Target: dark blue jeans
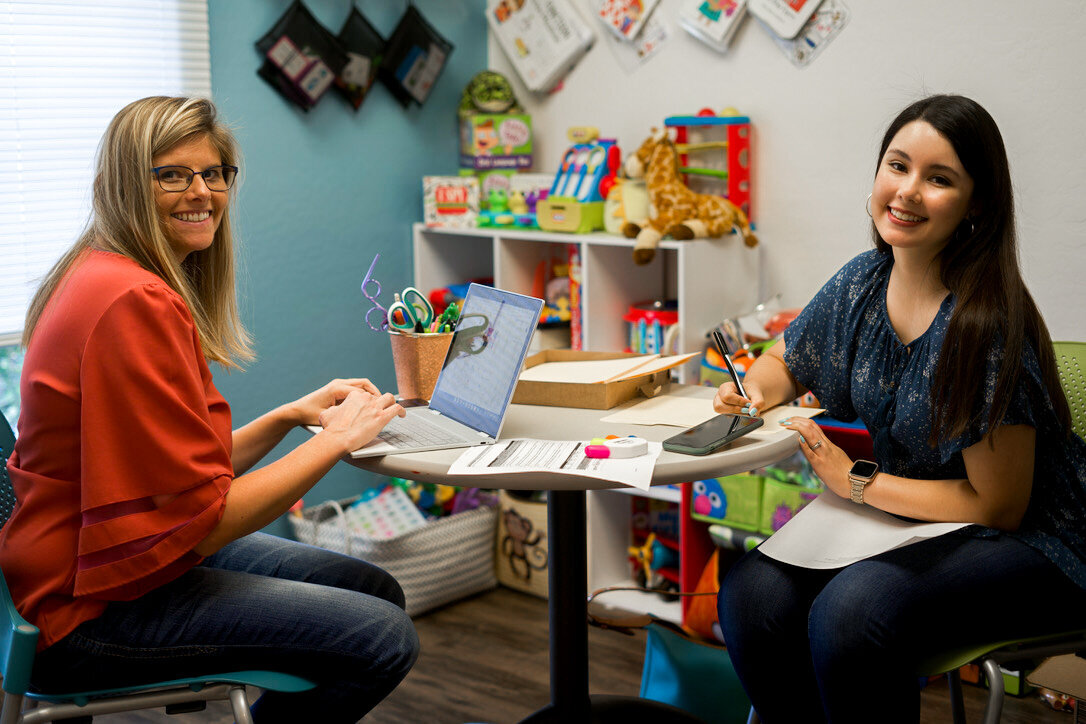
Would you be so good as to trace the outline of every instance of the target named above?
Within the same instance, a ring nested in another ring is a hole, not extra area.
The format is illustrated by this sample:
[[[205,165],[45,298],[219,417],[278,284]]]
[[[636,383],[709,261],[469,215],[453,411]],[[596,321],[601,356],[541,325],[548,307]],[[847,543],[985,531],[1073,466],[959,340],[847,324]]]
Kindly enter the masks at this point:
[[[1054,633],[1086,626],[1086,593],[1035,550],[1008,536],[978,539],[953,533],[902,548],[835,570],[814,570],[785,565],[755,550],[743,556],[728,573],[717,599],[721,625],[737,673],[760,718],[767,724],[782,722],[918,722],[920,711],[919,674],[920,662],[953,648]]]
[[[397,686],[414,664],[420,647],[412,622],[403,610],[404,596],[399,584],[385,571],[361,560],[258,532],[230,544],[172,582],[129,602],[111,602],[102,616],[85,623],[37,656],[32,682],[44,690],[81,691],[223,672],[262,669],[297,674],[319,684],[314,690],[297,694],[265,693],[252,709],[256,722],[356,722]]]

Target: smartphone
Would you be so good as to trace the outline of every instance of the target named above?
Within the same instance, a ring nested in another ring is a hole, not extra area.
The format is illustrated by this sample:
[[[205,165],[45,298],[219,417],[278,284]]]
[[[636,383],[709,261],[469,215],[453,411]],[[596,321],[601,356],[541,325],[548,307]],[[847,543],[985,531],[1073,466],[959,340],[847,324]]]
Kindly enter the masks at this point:
[[[763,418],[724,413],[669,438],[663,442],[663,450],[692,455],[705,455],[715,452],[730,442],[762,426]]]

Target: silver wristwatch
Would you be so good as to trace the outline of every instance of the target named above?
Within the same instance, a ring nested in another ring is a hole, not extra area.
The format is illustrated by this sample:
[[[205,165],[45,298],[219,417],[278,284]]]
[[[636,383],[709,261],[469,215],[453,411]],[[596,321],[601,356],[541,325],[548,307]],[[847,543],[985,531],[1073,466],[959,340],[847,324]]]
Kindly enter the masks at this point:
[[[879,467],[877,463],[865,460],[856,460],[848,474],[849,480],[851,485],[850,498],[854,503],[862,505],[864,502],[863,495],[865,487],[872,481],[878,472]]]

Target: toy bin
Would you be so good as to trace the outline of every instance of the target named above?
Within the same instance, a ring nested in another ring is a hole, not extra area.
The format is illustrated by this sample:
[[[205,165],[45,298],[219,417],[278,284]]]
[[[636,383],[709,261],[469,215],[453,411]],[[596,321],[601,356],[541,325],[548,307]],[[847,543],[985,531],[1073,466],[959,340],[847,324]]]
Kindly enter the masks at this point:
[[[762,506],[766,479],[761,476],[748,474],[743,474],[700,480],[693,483],[690,515],[693,519],[715,524],[721,524],[748,531],[757,531],[762,523]]]
[[[665,301],[649,301],[630,305],[623,319],[627,324],[628,346],[626,351],[641,354],[654,354],[669,355],[678,353],[676,347],[679,329],[678,324],[678,305],[675,299]]]
[[[414,529],[391,537],[379,538],[362,535],[348,527],[344,510],[361,496],[343,500],[330,501],[303,509],[300,515],[287,515],[296,537],[299,541],[356,557],[379,566],[396,578],[405,593],[407,614],[415,616],[442,605],[497,586],[494,565],[494,539],[498,514],[497,507],[484,505],[477,508],[434,520]]]
[[[758,531],[763,534],[770,535],[779,529],[804,507],[817,497],[820,491],[794,483],[784,482],[767,477],[764,481],[761,510],[761,517]]]
[[[548,598],[548,567],[549,559],[547,509],[546,502],[539,500],[529,491],[511,491],[502,490],[499,494],[500,517],[498,525],[495,565],[497,581],[507,587],[544,598]]]

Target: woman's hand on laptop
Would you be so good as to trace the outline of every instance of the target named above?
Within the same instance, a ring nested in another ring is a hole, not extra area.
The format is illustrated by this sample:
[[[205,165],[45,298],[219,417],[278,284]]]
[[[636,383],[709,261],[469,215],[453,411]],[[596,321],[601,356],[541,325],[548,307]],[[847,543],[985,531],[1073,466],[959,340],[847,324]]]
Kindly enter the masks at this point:
[[[368,378],[354,378],[350,379],[335,379],[313,392],[289,404],[297,425],[314,425],[319,424],[321,414],[330,407],[337,405],[353,391],[361,391],[373,396],[380,396],[380,391]]]
[[[395,401],[395,397],[390,393],[376,395],[357,389],[347,394],[340,402],[325,409],[319,416],[319,422],[324,428],[324,433],[334,435],[342,440],[345,454],[355,450],[371,441],[388,423],[394,416],[406,416],[404,408]]]

